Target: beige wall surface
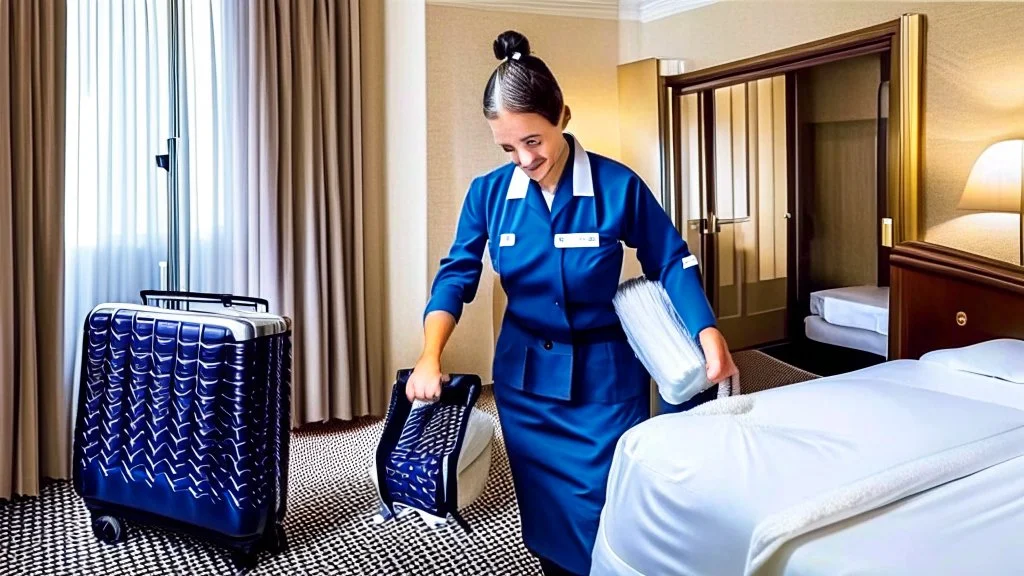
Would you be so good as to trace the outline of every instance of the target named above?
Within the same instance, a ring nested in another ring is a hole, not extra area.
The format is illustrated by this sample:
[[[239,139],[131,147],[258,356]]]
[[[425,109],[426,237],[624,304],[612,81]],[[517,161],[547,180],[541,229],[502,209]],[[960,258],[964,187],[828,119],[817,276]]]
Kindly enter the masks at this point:
[[[425,4],[423,0],[386,0],[383,7],[384,29],[384,120],[386,240],[384,250],[387,264],[385,286],[387,337],[386,362],[391,379],[399,368],[412,367],[422,349],[422,313],[426,300],[426,257],[427,223],[423,216],[427,208],[426,99],[422,87],[426,82],[426,59],[421,47],[425,45]]]
[[[844,286],[877,283],[877,237],[875,220],[877,216],[876,162],[878,81],[881,67],[879,55],[868,55],[821,66],[802,72],[798,83],[802,88],[800,97],[810,102],[804,121],[813,123],[814,187],[809,201],[811,290]]]
[[[1024,3],[971,2],[764,2],[726,1],[643,24],[636,40],[623,44],[623,61],[652,57],[687,59],[689,70],[725,63],[896,19],[906,12],[926,15],[925,132],[922,220],[926,240],[1016,263],[1019,238],[1017,219],[1009,214],[973,214],[955,209],[974,161],[990,142],[1024,135],[1024,36]]]
[[[546,16],[428,5],[426,9],[427,97],[427,282],[433,281],[441,259],[448,253],[468,186],[474,178],[509,161],[495,142],[481,110],[483,89],[497,63],[491,45],[499,33],[511,29],[523,33],[530,41],[532,53],[544,60],[557,78],[573,114],[568,130],[578,136],[588,150],[613,157],[619,156],[618,97],[615,72],[619,57],[618,23],[612,20]],[[485,251],[485,266],[476,300],[466,307],[462,320],[445,351],[443,368],[448,371],[479,373],[486,383],[490,380],[496,322],[500,321],[504,298]]]
[[[878,90],[881,71],[881,59],[879,55],[873,54],[845,60],[815,67],[802,73],[802,81],[810,84],[810,107],[807,120],[816,123],[830,123],[854,121],[876,121],[878,110]]]

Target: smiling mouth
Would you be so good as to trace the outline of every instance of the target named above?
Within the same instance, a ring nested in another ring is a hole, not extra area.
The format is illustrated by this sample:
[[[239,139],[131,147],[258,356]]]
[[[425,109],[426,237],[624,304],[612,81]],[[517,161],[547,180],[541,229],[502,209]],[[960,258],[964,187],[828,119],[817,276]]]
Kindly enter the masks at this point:
[[[534,172],[542,166],[546,161],[547,160],[542,160],[534,165],[526,167],[526,171],[530,172]]]

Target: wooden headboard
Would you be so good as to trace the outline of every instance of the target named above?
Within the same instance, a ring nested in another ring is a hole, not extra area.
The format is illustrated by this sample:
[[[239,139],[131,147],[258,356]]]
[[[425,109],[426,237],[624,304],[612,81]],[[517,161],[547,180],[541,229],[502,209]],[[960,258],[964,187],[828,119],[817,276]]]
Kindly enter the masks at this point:
[[[994,338],[1024,338],[1024,267],[922,242],[908,242],[895,247],[890,257],[890,272],[889,359],[918,359],[922,354],[937,349],[966,346]]]

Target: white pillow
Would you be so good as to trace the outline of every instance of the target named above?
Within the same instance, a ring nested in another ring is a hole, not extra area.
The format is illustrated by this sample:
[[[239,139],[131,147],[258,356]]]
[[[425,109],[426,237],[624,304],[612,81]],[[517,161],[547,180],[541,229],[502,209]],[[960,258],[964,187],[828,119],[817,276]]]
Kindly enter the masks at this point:
[[[994,339],[977,344],[960,348],[936,350],[922,355],[921,360],[940,364],[952,369],[996,378],[1019,384],[1024,384],[1024,340],[1008,339]]]

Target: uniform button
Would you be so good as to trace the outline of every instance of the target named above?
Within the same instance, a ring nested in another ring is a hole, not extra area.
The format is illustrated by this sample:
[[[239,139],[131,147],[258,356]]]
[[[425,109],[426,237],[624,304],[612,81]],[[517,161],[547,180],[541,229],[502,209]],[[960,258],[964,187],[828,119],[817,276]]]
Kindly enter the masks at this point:
[[[545,341],[544,345],[543,345],[546,350],[551,350],[553,346],[552,342],[549,340],[547,341]]]

